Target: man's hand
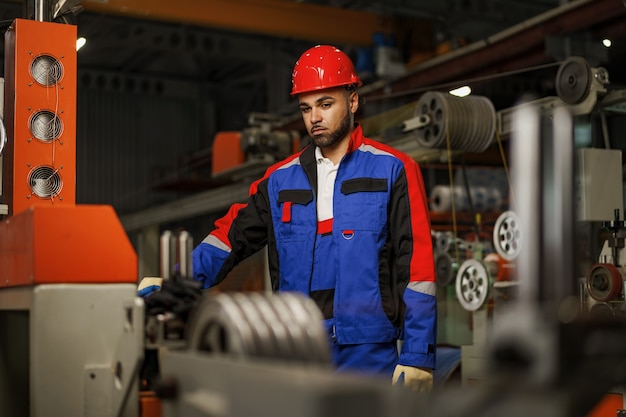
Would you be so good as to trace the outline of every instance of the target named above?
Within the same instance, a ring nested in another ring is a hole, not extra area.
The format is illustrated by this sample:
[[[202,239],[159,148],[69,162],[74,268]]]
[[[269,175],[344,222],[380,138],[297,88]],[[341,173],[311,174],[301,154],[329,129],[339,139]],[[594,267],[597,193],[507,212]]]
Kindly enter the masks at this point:
[[[432,390],[433,380],[432,369],[414,367],[402,365],[397,365],[394,371],[392,379],[393,384],[403,385],[412,390],[425,392]]]
[[[144,277],[141,281],[138,287],[137,292],[137,296],[144,298],[148,296],[161,289],[163,279],[159,277]]]

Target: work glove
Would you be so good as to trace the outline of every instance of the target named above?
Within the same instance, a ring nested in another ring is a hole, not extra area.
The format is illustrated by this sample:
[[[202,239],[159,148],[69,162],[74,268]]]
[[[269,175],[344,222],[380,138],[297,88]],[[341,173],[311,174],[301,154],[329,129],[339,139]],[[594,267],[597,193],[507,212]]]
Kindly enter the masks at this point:
[[[172,277],[162,281],[161,286],[144,298],[146,316],[153,315],[163,314],[167,312],[172,313],[181,319],[186,320],[189,313],[196,303],[202,293],[202,289],[201,282],[191,279],[181,277],[178,273]]]
[[[392,379],[392,384],[397,385],[403,385],[411,390],[423,392],[429,391],[432,389],[433,381],[433,374],[431,369],[423,368],[401,365],[397,365],[394,371]]]
[[[162,285],[163,278],[157,277],[144,277],[141,281],[138,287],[137,291],[137,295],[142,298],[146,298],[155,292],[160,290]]]

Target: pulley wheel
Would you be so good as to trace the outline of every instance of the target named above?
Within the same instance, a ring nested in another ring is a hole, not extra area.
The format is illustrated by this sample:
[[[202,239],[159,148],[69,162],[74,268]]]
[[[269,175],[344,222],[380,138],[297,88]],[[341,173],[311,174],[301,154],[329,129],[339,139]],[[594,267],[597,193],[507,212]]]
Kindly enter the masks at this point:
[[[586,278],[587,289],[590,296],[596,301],[605,302],[614,300],[620,295],[622,288],[622,277],[618,269],[612,264],[601,263],[597,264],[594,264],[588,271]]]
[[[501,214],[496,221],[493,232],[493,240],[496,251],[502,258],[508,261],[511,261],[517,258],[521,249],[522,242],[521,223],[518,216],[512,211],[506,211]]]
[[[560,65],[556,78],[556,88],[558,96],[567,104],[576,104],[582,102],[589,94],[593,76],[590,65],[585,59],[578,57],[570,57]]]
[[[485,264],[475,259],[469,259],[462,263],[456,277],[456,295],[458,300],[464,309],[468,311],[476,311],[485,304],[489,296],[492,278]]]

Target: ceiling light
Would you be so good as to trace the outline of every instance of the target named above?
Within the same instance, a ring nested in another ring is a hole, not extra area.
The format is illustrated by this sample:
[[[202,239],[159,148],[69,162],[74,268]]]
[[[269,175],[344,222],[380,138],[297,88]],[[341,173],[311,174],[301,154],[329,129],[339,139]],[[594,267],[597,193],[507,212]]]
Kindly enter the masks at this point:
[[[611,47],[612,43],[612,41],[610,39],[606,38],[602,40],[602,44],[606,47],[608,48]]]
[[[471,88],[468,86],[463,86],[449,91],[450,94],[456,96],[460,97],[464,97],[467,96],[471,94]]]
[[[83,47],[86,43],[87,39],[83,37],[79,37],[76,42],[76,49],[77,51]]]

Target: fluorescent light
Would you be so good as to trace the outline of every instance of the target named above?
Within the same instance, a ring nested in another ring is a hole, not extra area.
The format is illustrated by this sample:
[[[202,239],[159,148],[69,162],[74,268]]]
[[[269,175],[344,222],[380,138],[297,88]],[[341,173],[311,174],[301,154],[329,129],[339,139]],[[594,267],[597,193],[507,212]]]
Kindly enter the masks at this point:
[[[612,43],[612,41],[610,39],[606,38],[602,40],[602,44],[606,47],[608,48],[611,47]]]
[[[463,86],[449,91],[450,94],[453,95],[460,97],[464,97],[470,95],[471,93],[471,88],[468,86]]]
[[[76,42],[76,49],[77,51],[85,45],[87,41],[86,38],[82,37],[79,37]]]

